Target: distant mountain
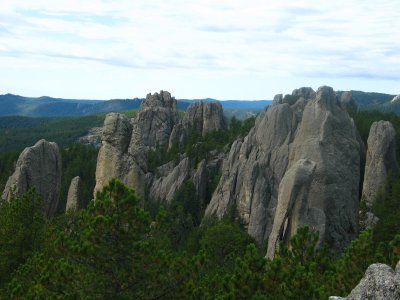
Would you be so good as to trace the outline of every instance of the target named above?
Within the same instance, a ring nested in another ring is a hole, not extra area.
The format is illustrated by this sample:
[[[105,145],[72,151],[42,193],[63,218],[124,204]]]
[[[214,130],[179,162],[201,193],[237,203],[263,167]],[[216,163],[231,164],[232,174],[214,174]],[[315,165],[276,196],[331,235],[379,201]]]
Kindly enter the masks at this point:
[[[400,101],[392,101],[397,95],[390,94],[356,91],[352,90],[349,91],[361,110],[375,110],[385,112],[392,112],[400,114]],[[340,96],[344,91],[339,91],[336,93]]]
[[[94,100],[67,99],[47,97],[47,96],[35,98],[31,97],[26,97],[10,94],[0,95],[0,116],[18,116],[41,117],[81,116],[94,114],[104,112],[138,109],[143,100],[139,98],[129,99]],[[273,101],[265,100],[255,101],[239,100],[227,100],[221,101],[222,107],[228,109],[235,109],[240,111],[240,114],[246,115],[248,109],[252,115],[254,110],[260,110]],[[184,99],[178,100],[178,109],[184,110],[194,101],[219,101],[208,97],[207,99]]]
[[[143,99],[128,99],[124,100],[120,99],[106,101],[96,100],[61,99],[57,98],[46,97],[32,98],[9,94],[0,95],[0,116],[23,116],[40,117],[73,116],[80,116],[93,114],[102,112],[126,110],[135,109],[139,107]]]

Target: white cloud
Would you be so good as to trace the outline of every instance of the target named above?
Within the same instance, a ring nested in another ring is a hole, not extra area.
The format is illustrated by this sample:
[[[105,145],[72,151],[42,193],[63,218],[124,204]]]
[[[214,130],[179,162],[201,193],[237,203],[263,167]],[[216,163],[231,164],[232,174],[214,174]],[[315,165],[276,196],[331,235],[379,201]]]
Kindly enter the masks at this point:
[[[259,0],[247,1],[239,0],[171,1],[151,0],[143,1],[75,0],[65,1],[43,0],[4,0],[0,14],[0,57],[21,61],[21,73],[24,67],[57,64],[61,70],[73,60],[77,73],[85,74],[85,61],[99,69],[112,67],[114,74],[125,74],[129,70],[136,72],[166,70],[172,73],[185,71],[185,77],[203,78],[203,74],[218,72],[219,82],[232,80],[231,73],[238,78],[264,76],[265,80],[282,80],[302,82],[310,78],[344,78],[395,80],[400,80],[400,24],[400,8],[396,0],[368,1],[355,0],[323,2],[314,0],[284,2]],[[10,72],[4,67],[0,74],[0,81]],[[181,81],[182,76],[176,73],[172,76]],[[264,88],[260,87],[260,95]]]

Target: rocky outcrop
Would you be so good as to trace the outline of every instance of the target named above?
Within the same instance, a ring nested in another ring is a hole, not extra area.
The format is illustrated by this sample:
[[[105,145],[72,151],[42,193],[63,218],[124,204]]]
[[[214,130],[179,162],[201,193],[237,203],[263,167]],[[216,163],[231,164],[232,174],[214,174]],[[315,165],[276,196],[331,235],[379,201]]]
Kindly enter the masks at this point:
[[[189,106],[185,115],[183,119],[183,128],[187,131],[198,130],[204,136],[208,133],[212,132],[226,129],[226,125],[225,120],[223,116],[223,112],[222,105],[218,102],[206,102],[201,101],[193,103]]]
[[[214,131],[224,130],[227,128],[226,121],[223,115],[222,105],[218,102],[211,102],[199,101],[197,102],[193,102],[188,108],[182,121],[174,127],[169,140],[169,149],[177,145],[182,146],[186,139],[195,131],[200,133],[204,137],[205,135]]]
[[[308,88],[293,91],[293,95],[299,97],[295,104],[284,103],[282,97],[275,98],[276,102],[257,118],[255,126],[246,137],[234,142],[222,168],[222,177],[205,212],[206,216],[215,215],[221,219],[233,205],[247,230],[260,244],[270,237],[275,242],[277,238],[288,240],[300,225],[309,224],[315,229],[321,230],[320,239],[329,243],[335,251],[343,248],[357,233],[360,172],[360,155],[362,147],[359,142],[353,121],[338,100],[332,88],[322,86],[316,93]],[[307,161],[308,166],[315,165],[308,176],[301,166]],[[284,191],[283,186],[294,190]],[[278,191],[282,183],[282,193]],[[282,231],[285,236],[279,236]],[[296,189],[302,192],[296,193]]]
[[[307,201],[310,185],[313,179],[313,174],[316,166],[316,162],[306,159],[300,159],[286,172],[279,185],[278,200],[271,232],[268,242],[267,256],[272,259],[274,255],[277,243],[281,236],[289,236],[286,232],[286,230],[292,231],[291,228],[298,228],[298,223],[310,223],[311,220],[306,221],[300,219],[304,217],[304,209],[307,209]],[[315,225],[325,225],[325,220],[320,221],[318,220]],[[324,228],[318,228],[320,231],[324,231]],[[296,232],[291,232],[291,236]],[[323,219],[325,217],[321,214]]]
[[[390,172],[397,173],[398,171],[398,164],[396,158],[396,154],[395,131],[392,124],[387,121],[381,121],[377,122],[374,122],[371,127],[368,139],[367,154],[363,187],[363,195],[368,207],[371,207],[379,190],[382,188],[386,180],[387,176]]]
[[[184,158],[178,165],[170,170],[169,174],[155,179],[152,183],[150,189],[150,198],[155,200],[164,199],[169,203],[172,199],[175,193],[190,176],[192,167],[188,158]]]
[[[352,291],[348,296],[344,298],[340,297],[333,296],[328,299],[333,300],[354,300],[375,299],[396,300],[400,299],[400,261],[397,265],[395,272],[389,265],[381,264],[373,264],[369,266],[363,278],[360,282]]]
[[[144,173],[135,161],[128,151],[132,134],[132,124],[130,119],[123,115],[118,113],[111,113],[106,116],[104,123],[102,137],[102,145],[98,154],[96,170],[96,183],[95,192],[104,186],[114,177],[119,179],[126,184],[140,189],[143,179]]]
[[[297,96],[302,97],[305,99],[311,99],[315,98],[316,94],[314,90],[310,87],[302,87],[298,89],[296,89],[292,92],[292,96]]]
[[[134,154],[138,151],[142,151],[142,149],[148,147],[153,148],[168,145],[171,133],[174,127],[178,122],[178,115],[176,107],[177,103],[174,97],[171,97],[170,93],[162,90],[160,93],[148,94],[146,98],[142,103],[137,117],[132,120],[133,125],[133,129],[129,151]]]
[[[204,201],[205,193],[204,183],[207,179],[208,162],[197,166],[188,158],[184,156],[179,156],[176,161],[167,163],[153,170],[148,163],[149,156],[156,152],[165,151],[172,145],[181,145],[194,129],[199,130],[204,135],[215,130],[224,130],[226,126],[222,113],[222,108],[219,103],[195,102],[190,105],[183,119],[179,121],[175,98],[171,97],[170,93],[162,91],[159,93],[149,94],[143,102],[136,118],[129,119],[120,114],[111,113],[106,116],[103,129],[102,146],[99,150],[96,173],[96,191],[102,187],[113,177],[118,178],[130,187],[134,188],[138,196],[142,199],[148,198],[153,200],[170,202],[174,194],[183,184],[187,180],[193,180],[196,188],[198,201]]]
[[[398,95],[394,97],[391,101],[391,103],[395,103],[400,101],[400,95]]]
[[[6,184],[2,197],[4,199],[10,199],[12,194],[19,195],[23,194],[31,188],[35,188],[36,190],[41,196],[43,200],[43,211],[48,216],[53,216],[57,208],[59,198],[61,182],[61,158],[57,144],[52,142],[48,142],[42,139],[35,144],[34,146],[26,148],[20,155],[16,164],[16,169],[12,176],[10,176]]]
[[[353,98],[350,92],[343,92],[340,97],[340,102],[344,108],[345,107],[348,110],[353,112],[357,112],[358,110],[358,106],[354,99]]]
[[[87,134],[79,138],[78,141],[82,144],[89,146],[91,146],[97,149],[101,147],[102,127],[94,127],[90,129]]]
[[[81,179],[78,175],[71,180],[70,186],[68,192],[66,207],[66,212],[70,210],[77,210],[81,208],[80,201],[79,197],[81,188]]]

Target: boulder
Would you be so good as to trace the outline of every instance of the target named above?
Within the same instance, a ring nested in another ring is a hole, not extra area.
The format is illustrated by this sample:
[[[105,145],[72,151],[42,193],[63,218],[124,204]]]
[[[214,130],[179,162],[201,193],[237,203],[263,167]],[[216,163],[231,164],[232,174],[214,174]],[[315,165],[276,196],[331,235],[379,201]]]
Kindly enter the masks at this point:
[[[339,297],[333,296],[328,299],[333,300],[337,300],[341,299],[348,300],[362,300],[366,299],[377,300],[383,299],[388,300],[396,300],[400,299],[400,261],[397,265],[395,272],[390,266],[383,264],[373,264],[369,266],[364,276],[361,280],[359,284],[354,288],[348,296],[343,298]]]
[[[18,196],[26,192],[31,188],[35,188],[41,196],[43,200],[43,210],[46,216],[51,217],[56,212],[59,200],[61,181],[61,158],[57,144],[53,142],[48,142],[42,139],[33,146],[24,149],[20,155],[16,164],[15,172],[9,177],[2,195],[2,199],[9,199],[14,194]]]
[[[331,87],[320,87],[316,94],[309,88],[297,89],[291,94],[301,96],[294,104],[280,103],[277,96],[275,103],[257,117],[254,127],[247,136],[234,142],[227,157],[223,162],[221,179],[205,212],[206,216],[216,215],[220,219],[234,206],[247,231],[261,244],[273,234],[271,238],[275,242],[284,223],[290,225],[285,232],[285,239],[289,239],[300,225],[309,224],[316,230],[321,230],[320,242],[325,241],[331,245],[333,250],[341,250],[357,234],[360,173],[360,153],[362,149],[354,123],[340,103]],[[315,166],[309,180],[299,181],[304,183],[304,191],[296,197],[295,171],[304,160],[312,161]],[[292,189],[279,194],[279,186],[287,172],[289,172],[283,184]],[[287,203],[279,204],[279,200]],[[274,251],[270,250],[271,257]]]
[[[367,151],[363,189],[362,193],[368,207],[372,207],[378,192],[383,186],[389,173],[397,173],[399,168],[396,157],[396,152],[395,131],[393,125],[388,121],[380,121],[378,122],[374,122],[371,126],[367,144]]]
[[[81,187],[81,179],[78,175],[71,180],[70,186],[68,192],[66,207],[66,212],[70,210],[77,210],[81,208],[80,200],[79,198]]]

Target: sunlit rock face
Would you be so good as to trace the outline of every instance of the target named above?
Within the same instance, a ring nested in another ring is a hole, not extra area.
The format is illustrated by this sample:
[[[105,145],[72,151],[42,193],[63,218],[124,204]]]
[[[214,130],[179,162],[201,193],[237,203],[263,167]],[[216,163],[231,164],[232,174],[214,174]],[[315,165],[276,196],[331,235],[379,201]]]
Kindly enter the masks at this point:
[[[233,143],[229,154],[223,163],[221,179],[205,212],[206,216],[215,215],[221,219],[234,206],[241,221],[249,233],[260,243],[268,239],[272,245],[279,239],[288,240],[296,231],[298,227],[307,224],[320,232],[320,241],[327,241],[335,251],[341,249],[357,234],[360,173],[360,164],[363,146],[352,120],[331,87],[320,87],[316,93],[310,88],[302,88],[294,91],[290,97],[276,96],[273,105],[269,107],[257,118],[255,126],[246,137]],[[273,256],[275,249],[270,247],[268,255]]]
[[[9,177],[2,195],[3,199],[10,199],[13,193],[18,196],[23,194],[31,188],[35,188],[41,196],[43,200],[43,211],[48,217],[53,216],[57,209],[59,199],[61,184],[61,158],[59,149],[56,143],[47,141],[42,139],[33,146],[24,149],[20,155],[16,164],[15,172]]]

